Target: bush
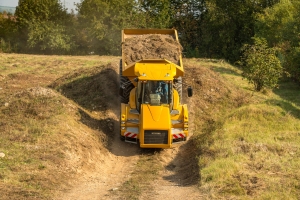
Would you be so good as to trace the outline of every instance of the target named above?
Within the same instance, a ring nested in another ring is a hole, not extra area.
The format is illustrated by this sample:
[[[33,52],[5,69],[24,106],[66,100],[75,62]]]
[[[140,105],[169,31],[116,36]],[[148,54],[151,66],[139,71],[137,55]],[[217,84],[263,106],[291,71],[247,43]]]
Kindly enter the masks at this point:
[[[243,49],[244,52],[242,58],[242,63],[244,67],[243,71],[243,75],[249,82],[253,84],[256,91],[261,91],[264,87],[268,87],[272,88],[276,87],[279,79],[282,75],[283,71],[280,61],[276,56],[277,48],[268,48],[266,40],[261,38],[254,38],[254,45],[245,45]]]
[[[28,27],[28,37],[27,44],[29,48],[34,49],[35,49],[36,52],[41,51],[48,54],[54,54],[52,53],[61,54],[65,54],[71,51],[72,47],[76,45],[71,41],[70,35],[69,37],[66,33],[65,27],[61,25],[56,24],[52,22],[45,22],[47,21],[43,22],[30,23]]]

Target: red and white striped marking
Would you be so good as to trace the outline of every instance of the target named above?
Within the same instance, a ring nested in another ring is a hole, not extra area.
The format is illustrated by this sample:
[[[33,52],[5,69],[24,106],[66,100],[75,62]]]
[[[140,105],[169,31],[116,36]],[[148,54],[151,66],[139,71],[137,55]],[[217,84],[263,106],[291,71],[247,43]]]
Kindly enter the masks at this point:
[[[124,134],[125,137],[133,138],[137,138],[137,134],[136,133],[126,132]]]
[[[185,134],[181,133],[179,134],[173,134],[173,139],[184,138],[185,136]]]

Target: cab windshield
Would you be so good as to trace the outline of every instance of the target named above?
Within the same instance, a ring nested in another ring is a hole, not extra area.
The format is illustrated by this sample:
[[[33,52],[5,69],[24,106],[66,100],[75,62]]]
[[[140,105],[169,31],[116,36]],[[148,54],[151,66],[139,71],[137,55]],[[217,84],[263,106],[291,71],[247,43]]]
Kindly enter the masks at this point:
[[[143,81],[142,84],[142,103],[147,104],[153,105],[170,104],[172,101],[172,94],[171,96],[172,88],[172,82],[170,81]]]

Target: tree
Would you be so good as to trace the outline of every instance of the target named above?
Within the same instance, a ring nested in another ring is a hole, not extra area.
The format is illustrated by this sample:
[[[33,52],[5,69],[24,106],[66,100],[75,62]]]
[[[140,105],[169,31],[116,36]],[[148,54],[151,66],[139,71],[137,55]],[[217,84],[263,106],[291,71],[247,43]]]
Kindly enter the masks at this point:
[[[14,16],[4,13],[0,13],[0,51],[2,51],[8,53],[15,51],[17,51],[16,39],[16,25]]]
[[[251,38],[255,35],[254,26],[257,14],[263,12],[266,7],[270,7],[279,0],[260,0],[256,1],[250,0],[205,0],[205,11],[202,17],[204,18],[201,24],[202,40],[201,51],[206,52],[204,56],[213,57],[221,57],[233,61],[239,60],[240,56],[240,50],[244,43],[251,43]]]
[[[71,17],[63,7],[59,0],[48,0],[38,1],[26,0],[22,0],[17,8],[15,13],[17,22],[18,29],[19,41],[21,48],[21,52],[35,52],[52,53],[50,54],[59,53],[66,53],[70,51],[70,47],[74,45],[71,38],[70,34],[67,33],[65,27],[68,22],[71,21]]]
[[[174,10],[172,9],[170,0],[138,0],[137,3],[136,10],[139,15],[140,22],[139,27],[150,28],[170,28],[171,25],[172,27]]]
[[[61,25],[56,24],[52,22],[42,21],[43,22],[35,23],[30,23],[28,29],[29,30],[27,44],[29,48],[36,48],[38,52],[40,50],[48,54],[63,54],[67,52],[70,52],[74,44],[70,41],[70,37],[66,34],[65,27]]]
[[[103,0],[85,0],[77,5],[79,13],[79,18],[80,30],[81,28],[80,34],[86,37],[80,42],[86,47],[85,51],[103,55],[119,55],[121,50],[120,51],[121,37],[121,31],[124,27],[128,28],[131,27],[131,24],[135,24],[138,20],[134,7],[136,4],[135,0],[109,0],[111,1]]]
[[[276,47],[280,49],[280,57],[284,67],[287,72],[294,78],[300,82],[300,45],[300,39],[299,35],[300,29],[300,0],[281,0],[279,3],[269,8],[265,9],[264,13],[258,16],[256,23],[256,27],[255,31],[256,37],[263,37],[267,39],[268,45],[272,47]]]
[[[203,21],[203,16],[206,9],[205,0],[171,0],[171,7],[174,11],[172,14],[173,22],[172,26],[178,30],[180,39],[180,42],[184,49],[187,57],[199,57],[200,55],[199,48],[203,42],[202,39],[201,25]]]
[[[276,56],[277,48],[268,48],[266,40],[261,38],[254,38],[254,45],[244,45],[244,52],[242,60],[244,67],[243,76],[248,79],[249,82],[254,84],[255,91],[259,91],[265,87],[273,87],[277,86],[278,80],[282,76],[283,70],[280,61]]]

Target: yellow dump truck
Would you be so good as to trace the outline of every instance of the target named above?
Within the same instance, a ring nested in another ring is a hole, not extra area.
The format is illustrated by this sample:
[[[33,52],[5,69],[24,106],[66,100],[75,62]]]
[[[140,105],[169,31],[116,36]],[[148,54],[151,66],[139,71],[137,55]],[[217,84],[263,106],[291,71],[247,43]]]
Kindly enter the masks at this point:
[[[125,47],[127,39],[134,38],[143,40],[141,36],[150,35],[154,35],[167,36],[173,39],[179,44],[177,31],[173,29],[124,29],[122,32],[122,58],[120,61],[120,94],[121,102],[120,125],[120,136],[122,141],[139,144],[141,148],[171,148],[172,144],[186,141],[189,135],[189,121],[187,105],[181,103],[182,95],[182,78],[184,71],[182,63],[181,52],[176,59],[176,64],[167,59],[152,57],[145,59],[143,58],[131,63],[128,62],[128,56],[134,56],[129,55]],[[192,96],[192,88],[188,87],[187,92],[189,97]],[[139,45],[134,43],[131,49],[135,50],[135,45]]]

